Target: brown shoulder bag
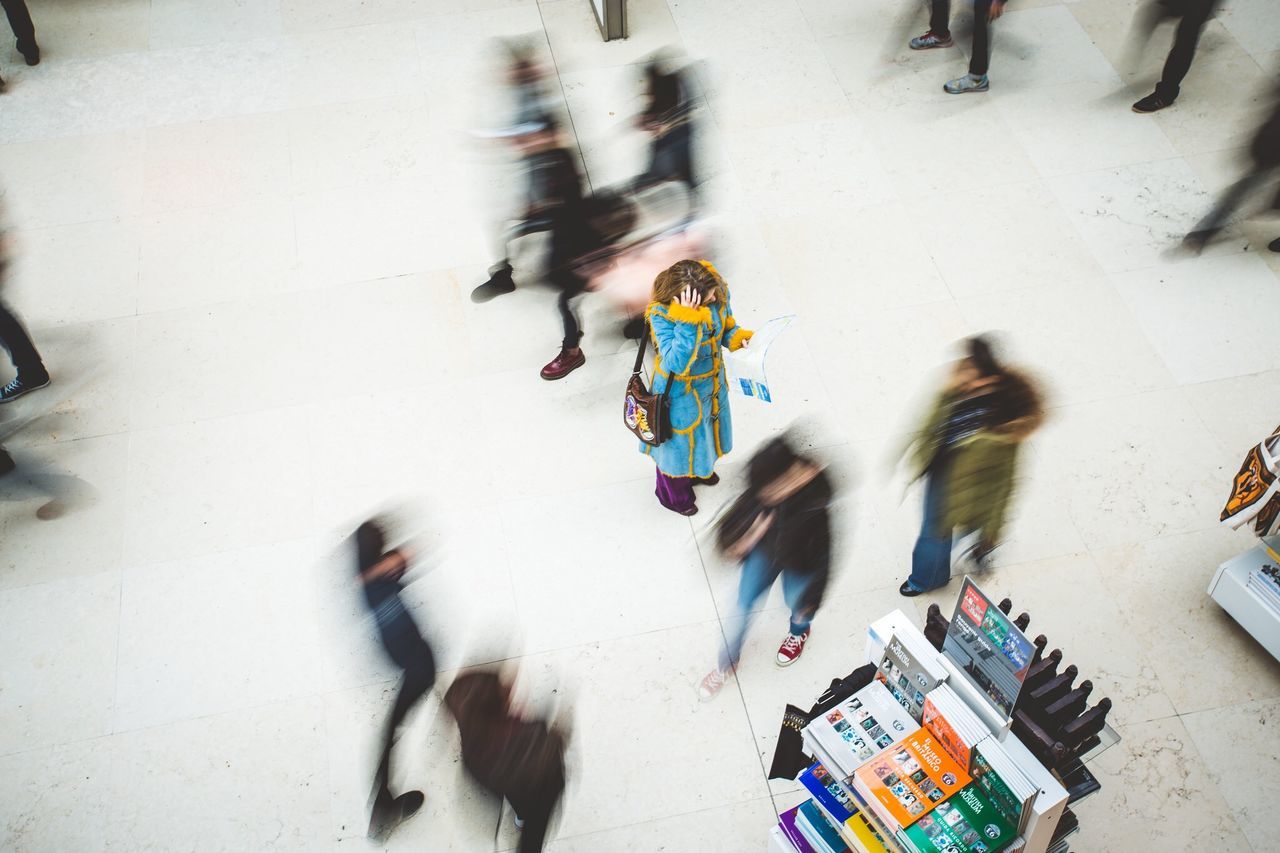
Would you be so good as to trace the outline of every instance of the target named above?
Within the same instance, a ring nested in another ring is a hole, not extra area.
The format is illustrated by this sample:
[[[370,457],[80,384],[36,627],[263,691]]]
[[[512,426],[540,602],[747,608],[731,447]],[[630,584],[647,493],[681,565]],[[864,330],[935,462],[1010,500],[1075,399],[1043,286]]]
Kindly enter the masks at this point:
[[[650,336],[647,325],[640,342],[634,368],[627,385],[624,403],[624,422],[627,428],[644,443],[655,447],[660,445],[671,436],[666,391],[656,394],[651,392],[641,377],[644,354]]]

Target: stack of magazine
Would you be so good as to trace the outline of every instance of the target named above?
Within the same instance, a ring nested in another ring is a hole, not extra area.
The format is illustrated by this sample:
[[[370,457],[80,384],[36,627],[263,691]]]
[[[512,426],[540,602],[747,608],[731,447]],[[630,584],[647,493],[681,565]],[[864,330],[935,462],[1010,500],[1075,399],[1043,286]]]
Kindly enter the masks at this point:
[[[900,706],[909,712],[917,722],[921,721],[926,695],[946,679],[946,671],[937,660],[939,653],[919,634],[895,634],[890,637],[874,678],[886,687]]]
[[[970,767],[972,750],[981,741],[990,737],[990,731],[984,723],[948,685],[942,684],[929,693],[923,707],[922,725],[936,736],[940,744],[955,761],[963,767]]]
[[[827,713],[816,718],[805,728],[805,733],[820,746],[832,771],[842,778],[848,778],[860,766],[906,735],[919,729],[919,723],[895,699],[881,683],[873,681]]]
[[[1273,564],[1267,563],[1251,571],[1245,585],[1278,616],[1280,616],[1280,567]]]
[[[974,750],[970,766],[970,774],[974,782],[1004,817],[1020,833],[1025,829],[1031,814],[1031,806],[1038,793],[1037,785],[1027,777],[1001,743],[994,738],[989,738],[978,743]]]
[[[858,769],[851,780],[856,799],[873,813],[894,836],[933,810],[970,782],[967,769],[958,764],[941,746],[936,737],[923,729],[893,745],[886,751]]]

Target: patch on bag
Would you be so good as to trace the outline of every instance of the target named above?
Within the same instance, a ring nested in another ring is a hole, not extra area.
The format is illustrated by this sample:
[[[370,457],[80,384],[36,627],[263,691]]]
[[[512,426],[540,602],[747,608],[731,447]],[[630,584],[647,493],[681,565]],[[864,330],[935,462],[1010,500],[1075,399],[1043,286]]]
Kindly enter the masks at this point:
[[[740,389],[744,396],[748,396],[749,397],[754,396],[752,381],[748,379],[739,379]]]
[[[627,395],[625,399],[625,422],[630,429],[636,430],[645,441],[650,442],[656,437],[648,423],[644,408],[638,404],[632,395]]]

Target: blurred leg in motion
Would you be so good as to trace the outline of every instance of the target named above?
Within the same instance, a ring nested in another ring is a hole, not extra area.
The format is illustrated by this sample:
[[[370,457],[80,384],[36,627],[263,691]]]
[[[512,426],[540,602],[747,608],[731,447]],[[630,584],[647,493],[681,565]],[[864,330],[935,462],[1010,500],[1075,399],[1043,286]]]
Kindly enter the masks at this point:
[[[1231,185],[1220,197],[1208,215],[1202,219],[1184,239],[1183,244],[1186,248],[1198,252],[1224,228],[1234,214],[1253,193],[1260,188],[1275,171],[1275,166],[1252,171]]]
[[[991,24],[990,18],[992,5],[992,0],[974,0],[974,26],[971,59],[968,72],[974,77],[986,77],[989,67],[991,44],[990,34]]]
[[[781,572],[781,567],[773,563],[764,548],[757,546],[748,554],[742,566],[735,611],[727,626],[726,647],[719,659],[719,670],[728,673],[737,666],[750,622],[752,611],[756,603],[768,590]]]
[[[565,781],[562,773],[552,773],[542,781],[538,789],[526,792],[508,792],[507,797],[520,822],[521,832],[517,853],[540,853],[543,849],[553,815],[565,788]]]
[[[8,352],[16,371],[16,377],[0,390],[0,403],[6,403],[49,384],[49,375],[40,356],[23,324],[4,302],[0,299],[0,342]]]
[[[1201,33],[1216,10],[1219,0],[1165,0],[1157,10],[1153,10],[1148,16],[1149,28],[1163,18],[1175,16],[1180,18],[1176,30],[1173,44],[1164,66],[1161,78],[1153,93],[1132,105],[1135,112],[1146,113],[1154,112],[1172,105],[1180,93],[1180,85],[1191,66]]]
[[[952,545],[952,531],[945,527],[945,471],[934,471],[927,475],[924,500],[924,517],[921,530],[912,554],[912,569],[908,580],[901,585],[900,592],[904,595],[911,596],[943,586],[950,580],[950,561]]]
[[[0,0],[0,4],[4,9],[12,30],[17,40],[16,45],[28,65],[33,66],[38,64],[40,60],[40,52],[36,39],[34,26],[28,9],[24,0]]]

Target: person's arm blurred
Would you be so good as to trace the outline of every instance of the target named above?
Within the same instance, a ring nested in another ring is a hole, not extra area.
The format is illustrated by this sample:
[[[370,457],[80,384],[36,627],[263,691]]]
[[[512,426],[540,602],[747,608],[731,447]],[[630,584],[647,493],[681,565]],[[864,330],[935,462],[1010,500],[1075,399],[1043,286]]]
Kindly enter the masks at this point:
[[[363,583],[368,584],[385,577],[397,574],[407,570],[409,554],[403,548],[390,551],[378,561],[362,572],[360,576]]]
[[[988,19],[993,21],[1001,16],[1004,12],[1005,0],[993,0],[988,13]]]

